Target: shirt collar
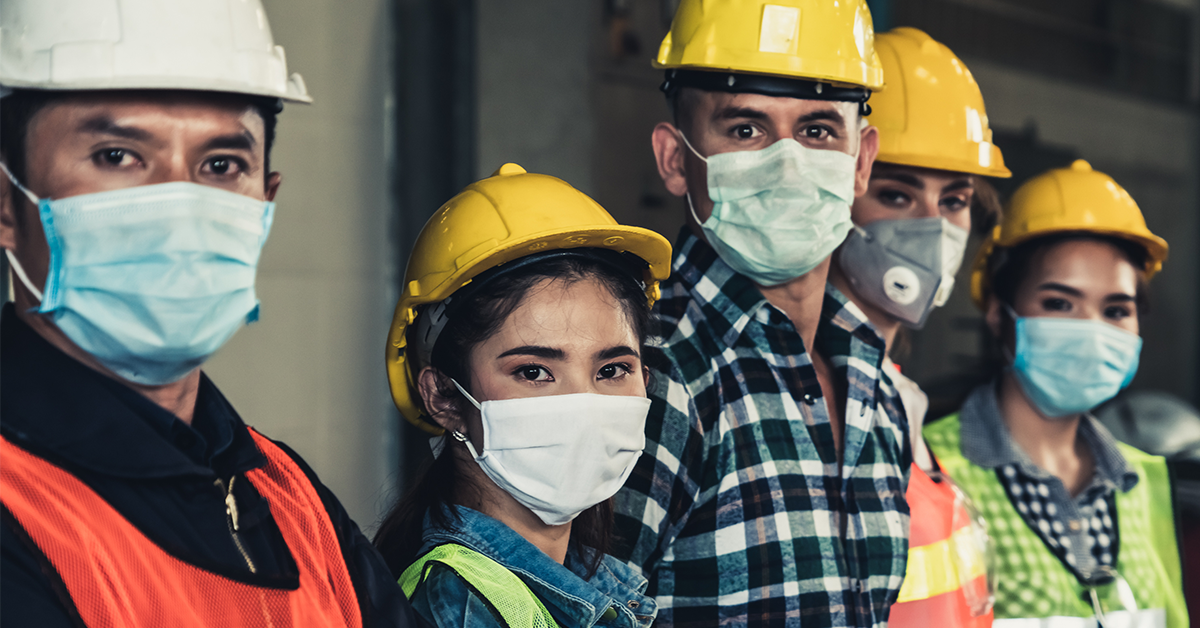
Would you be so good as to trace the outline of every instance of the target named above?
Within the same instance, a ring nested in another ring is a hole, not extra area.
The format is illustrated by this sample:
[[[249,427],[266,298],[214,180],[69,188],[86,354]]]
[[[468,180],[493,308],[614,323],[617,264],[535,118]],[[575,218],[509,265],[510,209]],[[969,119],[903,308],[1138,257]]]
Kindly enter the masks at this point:
[[[1025,474],[1044,479],[1049,475],[1034,464],[1028,455],[1016,444],[1003,421],[996,392],[997,380],[977,387],[966,400],[960,414],[962,446],[963,455],[974,464],[986,468],[993,468],[1016,463]],[[1088,443],[1096,462],[1095,481],[1126,493],[1138,483],[1138,476],[1120,452],[1116,440],[1106,428],[1089,413],[1084,413],[1079,428],[1079,435]]]
[[[50,344],[17,316],[13,304],[7,304],[0,316],[0,370],[4,375],[0,387],[0,423],[6,436],[32,449],[76,466],[112,476],[134,478],[159,478],[183,475],[214,476],[214,464],[232,473],[255,468],[265,463],[235,411],[208,378],[202,374],[192,427],[184,423],[169,412],[118,381],[87,367]]]
[[[681,230],[676,245],[677,253],[673,263],[673,275],[688,293],[690,297],[703,311],[705,323],[729,346],[733,346],[745,328],[767,302],[757,285],[725,263],[708,243],[698,237],[685,225]]]
[[[443,529],[435,526],[427,513],[425,520],[422,552],[444,543],[454,543],[466,546],[494,560],[511,571],[518,573],[538,598],[558,617],[568,620],[568,626],[591,626],[597,623],[610,607],[616,607],[618,621],[608,625],[630,628],[648,623],[656,609],[655,600],[644,595],[648,582],[629,567],[606,555],[590,580],[586,579],[586,568],[577,552],[569,551],[565,566],[555,561],[512,529],[495,519],[469,508],[456,506],[457,516],[447,513],[453,529]]]

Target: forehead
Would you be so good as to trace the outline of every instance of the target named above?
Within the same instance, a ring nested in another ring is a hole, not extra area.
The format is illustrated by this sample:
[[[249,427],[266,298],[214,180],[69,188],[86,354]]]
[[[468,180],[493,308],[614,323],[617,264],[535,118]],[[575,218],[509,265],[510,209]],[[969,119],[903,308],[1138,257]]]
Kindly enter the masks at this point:
[[[261,142],[265,133],[265,125],[260,113],[247,98],[228,94],[184,91],[128,91],[73,92],[52,100],[33,115],[26,130],[30,148],[53,138],[92,132],[102,129],[106,120],[116,126],[140,128],[152,134],[180,131],[202,135],[213,133],[248,132]]]
[[[507,319],[497,335],[504,342],[515,342],[521,344],[577,345],[596,343],[630,342],[634,332],[631,322],[616,298],[601,283],[594,279],[571,281],[545,279],[531,287],[520,304]]]
[[[1047,282],[1053,282],[1080,288],[1088,288],[1107,293],[1115,292],[1136,293],[1137,279],[1137,270],[1124,254],[1114,245],[1099,240],[1081,239],[1057,243],[1039,252],[1032,261],[1025,285],[1036,285]]]
[[[750,93],[734,93],[694,90],[693,103],[693,112],[700,120],[720,116],[725,110],[736,109],[748,109],[761,112],[773,119],[781,122],[794,121],[802,117],[821,112],[836,112],[842,117],[846,125],[857,124],[858,103],[839,101],[808,100],[788,97],[781,97]]]

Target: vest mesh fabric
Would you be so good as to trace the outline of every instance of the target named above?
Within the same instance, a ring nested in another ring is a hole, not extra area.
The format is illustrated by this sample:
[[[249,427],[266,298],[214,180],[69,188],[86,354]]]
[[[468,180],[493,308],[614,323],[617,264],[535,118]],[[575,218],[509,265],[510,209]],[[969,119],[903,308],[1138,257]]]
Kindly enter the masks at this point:
[[[86,625],[97,628],[129,628],[149,626],[332,626],[358,628],[362,625],[355,591],[344,561],[336,532],[315,489],[294,461],[266,438],[250,430],[256,444],[268,460],[265,467],[248,472],[246,477],[269,504],[271,513],[299,569],[299,587],[293,590],[248,584],[198,568],[171,555],[157,546],[91,489],[69,473],[0,437],[0,498],[58,573]]]
[[[926,426],[923,434],[942,465],[974,502],[987,522],[995,543],[997,571],[995,618],[1093,617],[1093,610],[1082,584],[1027,524],[1013,505],[994,471],[970,463],[961,453],[960,419],[956,414]],[[1117,493],[1116,502],[1121,542],[1116,571],[1130,584],[1139,609],[1165,609],[1168,627],[1183,628],[1189,625],[1182,595],[1182,582],[1171,506],[1170,487],[1164,460],[1121,444],[1121,452],[1140,477],[1138,484],[1127,493]],[[1098,587],[1101,603],[1108,609],[1121,608],[1115,585]]]
[[[407,568],[401,576],[399,583],[406,596],[411,598],[419,585],[423,583],[435,563],[443,565],[450,569],[477,591],[498,614],[509,628],[557,628],[557,623],[539,599],[517,575],[492,559],[467,547],[456,544],[443,544],[432,549]]]

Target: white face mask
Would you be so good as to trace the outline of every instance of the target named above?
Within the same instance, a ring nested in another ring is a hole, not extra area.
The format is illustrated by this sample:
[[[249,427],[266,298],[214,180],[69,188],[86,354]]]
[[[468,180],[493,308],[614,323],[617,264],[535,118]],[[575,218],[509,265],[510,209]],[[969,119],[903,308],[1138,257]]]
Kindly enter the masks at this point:
[[[963,259],[969,236],[968,231],[941,217],[912,219],[880,220],[861,227],[856,226],[837,254],[839,266],[859,296],[895,317],[911,328],[922,328],[931,310],[945,304],[953,288],[956,274]]]
[[[808,273],[822,263],[841,244],[852,227],[850,208],[854,195],[857,156],[834,150],[811,149],[790,138],[780,140],[765,149],[723,153],[704,157],[680,134],[688,148],[707,164],[707,183],[709,195],[714,204],[711,216],[700,225],[709,244],[730,267],[762,286],[779,285]],[[688,201],[694,218],[699,222],[689,193]]]
[[[644,397],[582,393],[478,402],[454,380],[455,387],[482,413],[483,453],[479,454],[465,435],[453,433],[455,438],[464,442],[478,464],[492,481],[533,512],[547,525],[561,525],[569,522],[585,510],[612,497],[624,485],[645,445],[644,428],[651,402]]]

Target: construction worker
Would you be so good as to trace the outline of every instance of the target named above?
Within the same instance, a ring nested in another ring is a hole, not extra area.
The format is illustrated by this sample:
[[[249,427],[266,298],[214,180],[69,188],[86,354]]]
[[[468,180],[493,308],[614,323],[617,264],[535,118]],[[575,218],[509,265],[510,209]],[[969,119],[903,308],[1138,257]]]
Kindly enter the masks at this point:
[[[884,626],[903,579],[908,542],[908,510],[904,500],[904,479],[911,461],[900,398],[882,396],[878,382],[886,344],[847,296],[827,284],[829,257],[852,229],[850,203],[865,192],[878,144],[876,128],[862,124],[870,93],[884,84],[869,11],[862,0],[827,2],[735,0],[716,2],[682,0],[657,57],[675,122],[656,125],[651,138],[660,174],[670,193],[685,199],[687,223],[677,241],[671,276],[656,309],[662,333],[645,360],[652,370],[646,451],[617,500],[618,555],[647,574],[663,626]]]
[[[385,352],[393,399],[407,420],[433,435],[434,456],[409,493],[387,516],[375,540],[422,619],[438,627],[649,627],[655,616],[655,602],[643,594],[647,582],[631,568],[605,554],[612,526],[611,496],[620,488],[642,451],[644,423],[651,402],[645,397],[646,371],[640,359],[659,282],[669,274],[670,243],[650,230],[618,225],[600,205],[559,179],[505,164],[492,176],[467,187],[436,212],[419,235],[409,262]]]
[[[281,102],[310,102],[300,76],[287,74],[282,48],[275,46],[259,0],[3,0],[0,16],[0,239],[14,274],[15,303],[5,304],[0,322],[0,501],[0,597],[6,626],[410,626],[411,610],[383,561],[335,498],[297,454],[248,427],[199,367],[244,324],[256,320],[255,269],[272,223],[280,175],[269,168],[268,158]]]
[[[995,380],[974,390],[959,413],[926,426],[923,432],[936,459],[982,511],[997,552],[997,584],[994,610],[996,626],[1187,626],[1166,461],[1118,442],[1089,412],[1131,382],[1138,366],[1147,280],[1160,269],[1167,254],[1167,242],[1149,231],[1135,201],[1111,178],[1080,159],[1068,168],[1052,170],[1025,183],[1013,196],[1004,217],[981,248],[972,272],[972,294],[1010,365]]]
[[[988,186],[981,176],[1011,177],[992,138],[980,90],[969,70],[948,48],[917,29],[903,27],[875,37],[888,88],[873,98],[869,123],[879,129],[880,150],[872,169],[868,193],[856,199],[851,209],[855,228],[833,258],[829,281],[863,311],[891,350],[900,327],[921,328],[932,310],[946,303],[966,249],[974,208],[984,207],[995,195],[975,196],[977,186]],[[908,564],[898,603],[891,608],[889,626],[991,626],[991,596],[988,590],[986,529],[975,518],[966,498],[932,459],[920,434],[929,400],[917,385],[886,358],[880,385],[888,395],[899,394],[908,423],[914,461],[906,494],[911,516]]]

